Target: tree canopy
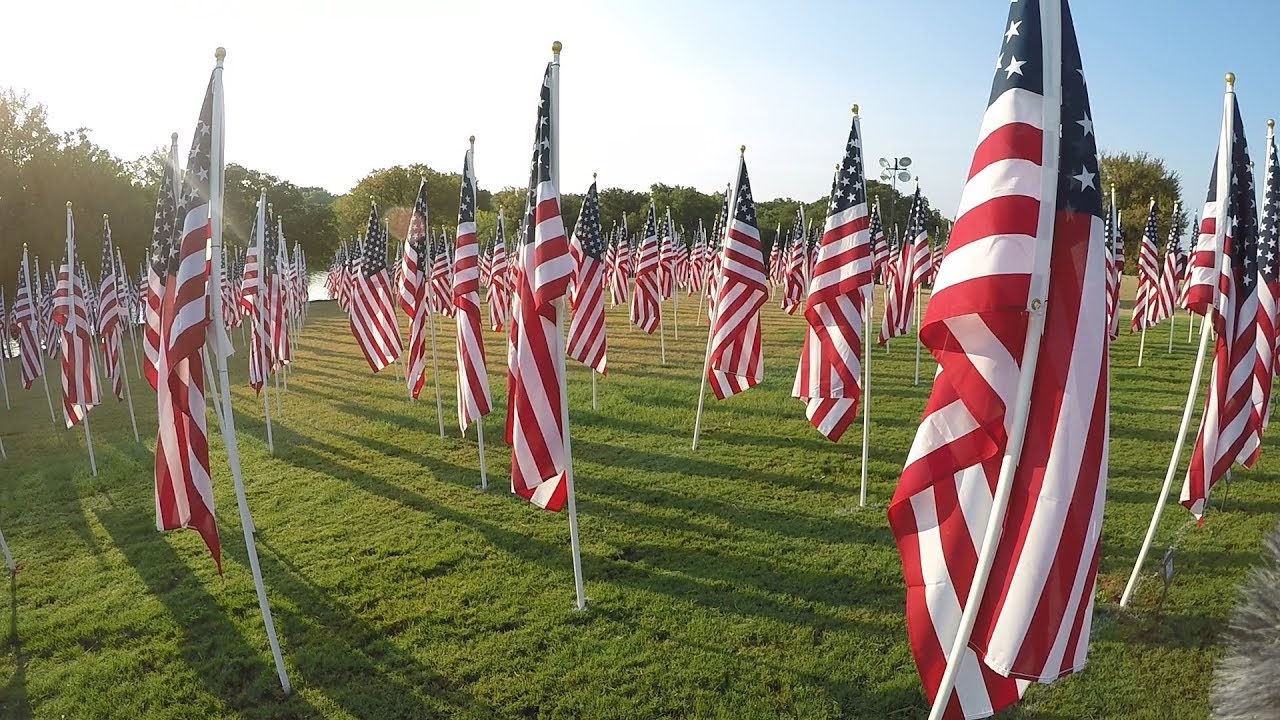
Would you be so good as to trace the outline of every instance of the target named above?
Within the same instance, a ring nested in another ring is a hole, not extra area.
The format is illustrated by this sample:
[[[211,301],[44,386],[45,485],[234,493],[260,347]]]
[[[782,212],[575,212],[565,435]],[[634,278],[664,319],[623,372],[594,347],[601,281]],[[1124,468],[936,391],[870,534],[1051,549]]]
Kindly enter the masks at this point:
[[[1107,198],[1114,185],[1116,207],[1121,215],[1121,226],[1124,235],[1126,265],[1136,267],[1139,246],[1145,229],[1150,200],[1154,198],[1157,206],[1158,243],[1161,247],[1168,236],[1175,206],[1182,198],[1181,183],[1177,173],[1168,169],[1163,160],[1144,152],[1102,153],[1100,176],[1100,186]],[[1185,229],[1189,218],[1184,207],[1177,219],[1180,229]]]

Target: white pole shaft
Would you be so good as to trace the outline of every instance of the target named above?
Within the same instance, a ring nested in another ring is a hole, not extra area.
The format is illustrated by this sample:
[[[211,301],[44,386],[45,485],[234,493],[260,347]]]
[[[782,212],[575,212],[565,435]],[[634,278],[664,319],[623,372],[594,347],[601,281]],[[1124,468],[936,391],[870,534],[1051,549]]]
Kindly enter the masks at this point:
[[[3,556],[7,567],[11,575],[16,572],[16,567],[5,539],[2,532],[0,532],[0,552],[3,552]],[[3,447],[0,443],[0,453],[3,453]]]
[[[592,387],[592,410],[598,410],[597,374],[594,369],[589,369],[591,377]]]
[[[1176,323],[1176,310],[1169,315],[1169,330],[1170,328],[1167,354],[1171,354],[1173,345],[1175,325]]]
[[[674,339],[678,342],[678,327],[679,285],[673,269],[672,285],[673,299],[673,319]]]
[[[205,373],[208,392],[216,398],[220,396],[217,383],[213,373],[212,365],[208,359],[211,355],[207,343],[205,349]],[[219,428],[219,432],[225,435],[225,426],[221,404],[215,401],[214,406]]]
[[[861,398],[863,409],[863,430],[861,454],[861,476],[859,506],[865,508],[867,497],[868,473],[868,462],[870,415],[870,359],[871,355],[869,342],[872,325],[873,301],[874,284],[868,293],[866,311],[864,315],[864,336],[863,368],[864,376]]]
[[[7,454],[4,448],[2,439],[0,439],[0,459],[7,460]]]
[[[270,393],[269,388],[264,388],[262,394],[266,432],[266,439],[269,454],[274,455],[274,450],[272,424],[270,409]]]
[[[1121,607],[1126,607],[1131,599],[1146,556],[1154,539],[1178,465],[1197,397],[1207,349],[1213,326],[1206,321],[1208,312],[1213,312],[1214,308],[1208,307],[1201,319],[1201,336],[1181,423],[1163,485],[1154,510],[1150,524],[1120,603]],[[1221,138],[1217,161],[1215,196],[1220,199],[1227,197],[1230,191],[1230,159],[1233,153],[1234,135],[1232,130],[1234,98],[1233,87],[1228,84],[1224,97]],[[1224,262],[1224,248],[1227,219],[1225,202],[1219,202],[1215,222],[1215,272],[1213,278],[1220,277]]]
[[[1137,367],[1141,368],[1142,366],[1145,347],[1145,338],[1148,330],[1144,327],[1141,332],[1140,340],[1140,344],[1137,363]]]
[[[564,445],[567,500],[568,504],[573,568],[574,569],[577,610],[585,610],[586,602],[581,565],[580,549],[569,422],[567,394],[567,371],[565,358],[564,319],[566,313],[565,302],[562,298],[557,304],[556,336],[557,340],[557,360],[561,377],[559,388],[561,407],[562,436]],[[559,138],[559,76],[560,70],[559,53],[555,52],[552,65],[551,108],[551,135],[552,147],[551,168],[554,184],[558,192],[560,187]]]
[[[7,337],[4,338],[5,346],[4,353],[0,353],[0,384],[3,384],[3,388],[5,396],[6,409],[11,409],[9,391],[7,383],[7,370],[8,362],[4,358],[8,354],[7,346],[8,344]]]
[[[434,313],[429,313],[428,319],[431,341],[431,348],[433,367],[433,377],[439,433],[441,440],[445,437],[443,421],[443,416],[439,380],[439,374],[436,343],[436,337],[434,323]],[[424,297],[423,302],[428,302]]]
[[[477,441],[478,455],[481,483],[481,490],[487,490],[488,486],[487,481],[487,473],[484,448],[484,440],[483,417],[476,417]]]
[[[55,413],[47,380],[48,373],[45,364],[45,356],[38,346],[37,351],[41,365],[41,378],[49,409],[52,423],[56,429],[58,425],[57,417]]]
[[[215,321],[214,326],[218,339],[214,354],[218,368],[219,385],[225,420],[224,444],[235,487],[241,523],[258,601],[281,686],[285,695],[291,694],[291,687],[283,660],[262,578],[251,516],[245,495],[229,388],[228,370],[222,349],[229,344],[222,324]],[[222,265],[222,225],[223,173],[221,71],[222,61],[220,57],[214,81],[216,130],[213,135],[211,191],[212,259],[215,272],[220,272]],[[221,292],[212,292],[212,316],[220,319],[222,307]]]
[[[915,315],[917,343],[915,349],[915,365],[913,385],[918,386],[919,384],[921,350],[922,344],[919,339],[920,319],[921,288],[917,285],[916,292]]]
[[[1198,397],[1198,391],[1212,326],[1207,323],[1201,323],[1201,338],[1180,426],[1162,488],[1158,498],[1148,530],[1120,602],[1121,607],[1127,607],[1137,584],[1138,577],[1159,525],[1165,504],[1177,471],[1186,436]]]
[[[284,366],[280,365],[273,374],[274,376],[276,407],[276,412],[277,416],[282,415],[281,386],[281,375],[284,371]]]
[[[97,473],[96,462],[94,454],[92,440],[89,425],[89,409],[91,408],[86,407],[84,416],[81,422],[83,428],[86,441],[87,452],[92,476],[97,477]]]
[[[132,402],[130,384],[127,376],[127,372],[122,368],[116,367],[122,378],[134,438],[136,443],[140,443],[140,438],[137,426],[134,407]],[[115,341],[120,342],[118,335]]]
[[[661,303],[659,303],[659,319],[660,341],[660,364],[665,366],[666,362],[665,357],[665,334],[663,320],[663,314],[661,310]]]
[[[1188,312],[1189,320],[1188,337],[1187,342],[1190,343],[1194,337],[1195,321],[1195,316],[1189,309]]]

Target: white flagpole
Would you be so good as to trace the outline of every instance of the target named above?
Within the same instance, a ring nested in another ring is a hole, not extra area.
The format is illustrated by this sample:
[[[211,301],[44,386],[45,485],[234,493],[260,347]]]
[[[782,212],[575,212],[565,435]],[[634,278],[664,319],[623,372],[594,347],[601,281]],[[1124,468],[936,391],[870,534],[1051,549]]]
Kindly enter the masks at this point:
[[[660,300],[658,304],[660,339],[660,355],[661,365],[666,366],[665,353],[665,335],[663,319],[662,304]]]
[[[130,385],[126,372],[121,368],[116,368],[121,375],[124,387],[126,402],[128,407],[131,424],[136,443],[140,443],[140,439],[137,427],[136,418],[132,401]],[[117,343],[120,339],[117,335]]]
[[[37,343],[37,352],[39,356],[42,383],[51,415],[51,420],[55,428],[57,428],[58,423],[51,399],[47,378],[48,373],[44,354]]]
[[[565,477],[569,517],[572,560],[575,578],[576,609],[582,611],[586,609],[586,600],[582,575],[579,533],[575,493],[567,394],[567,375],[564,331],[564,321],[566,313],[565,301],[563,297],[557,304],[556,336],[557,340],[557,361],[561,377],[559,385],[562,433],[565,456]],[[560,187],[559,138],[559,79],[561,42],[555,41],[552,46],[553,58],[551,66],[551,130],[552,142],[551,169],[553,182],[558,192]]]
[[[1171,355],[1173,346],[1174,332],[1176,320],[1176,307],[1171,312],[1169,318],[1170,327],[1168,347],[1167,353]]]
[[[8,338],[6,336],[2,338],[5,344],[2,352],[0,352],[0,382],[3,386],[6,404],[6,409],[12,410],[7,382],[8,350]]]
[[[1050,279],[1049,265],[1056,212],[1056,193],[1045,192],[1039,210],[1037,237],[1050,241],[1037,243],[1028,302],[1028,323],[1017,391],[1013,404],[1013,418],[979,555],[956,635],[949,650],[946,667],[930,711],[929,720],[941,720],[950,700],[986,589],[1002,532],[1013,481],[1025,440],[1032,390],[1046,318],[1045,300],[1048,295]],[[1047,122],[1056,122],[1061,114],[1062,91],[1061,82],[1061,3],[1057,0],[1039,0],[1042,24],[1044,79],[1043,109]],[[1058,133],[1043,133],[1040,187],[1051,189],[1057,187],[1060,138]]]
[[[870,387],[871,383],[870,368],[871,360],[870,341],[874,303],[874,273],[872,273],[867,288],[864,314],[863,367],[863,384],[861,394],[863,414],[863,431],[861,453],[861,473],[859,507],[865,507],[867,498],[868,471],[869,431],[871,418],[870,409]],[[858,105],[853,105],[854,122],[858,124],[858,137],[862,136],[858,114]],[[874,256],[874,246],[872,250]]]
[[[704,409],[707,378],[709,371],[710,351],[716,318],[712,317],[709,322],[702,374],[692,444],[692,449],[697,450],[700,437],[700,428]],[[745,144],[740,149],[740,164],[733,181],[728,215],[723,219],[724,237],[728,236],[730,223],[736,214],[736,208],[738,188],[737,184],[741,174],[741,166],[745,152]],[[722,243],[721,253],[725,252],[724,248],[728,243]],[[713,312],[718,314],[720,308],[718,304]]]
[[[433,376],[438,424],[440,439],[445,437],[443,421],[442,406],[440,391],[435,326],[434,328],[434,319],[435,313],[428,307],[428,319],[431,341],[431,349],[433,365]],[[424,282],[430,282],[429,275],[424,277]],[[421,302],[429,302],[425,294]]]
[[[0,550],[3,554],[4,559],[11,576],[16,573],[16,567],[2,532],[0,532]],[[0,442],[0,454],[3,454],[3,446]],[[7,455],[5,457],[7,460]]]
[[[669,205],[666,212],[667,218],[667,228],[671,244],[670,248],[672,252],[671,282],[673,302],[673,320],[674,338],[678,343],[678,317],[679,279],[675,270],[675,264],[678,256],[675,255],[676,245],[675,232],[671,218]]]
[[[254,535],[254,528],[244,489],[229,388],[225,349],[229,344],[224,325],[219,322],[213,323],[217,341],[215,356],[220,380],[220,391],[226,425],[224,443],[233,478],[243,533],[260,609],[282,689],[287,696],[292,693],[274,625],[262,577]],[[215,54],[217,60],[213,90],[216,130],[212,139],[211,186],[212,259],[214,271],[219,273],[222,265],[223,135],[223,118],[221,73],[225,50],[219,47]],[[220,318],[222,306],[221,292],[212,292],[211,296],[213,317]]]
[[[1120,602],[1121,607],[1127,607],[1136,588],[1138,578],[1155,535],[1176,473],[1191,419],[1196,403],[1207,349],[1212,332],[1212,325],[1202,319],[1200,342],[1180,426],[1163,485],[1154,509],[1152,519]],[[1215,278],[1220,276],[1224,262],[1224,235],[1227,223],[1226,210],[1228,204],[1226,200],[1230,191],[1231,162],[1234,140],[1233,127],[1234,73],[1227,73],[1221,141],[1226,146],[1219,151],[1215,194],[1218,199],[1217,216],[1215,224]]]
[[[487,481],[487,473],[484,448],[484,439],[483,416],[476,417],[478,458],[481,480],[480,491],[487,491],[488,486]]]
[[[7,454],[4,449],[3,442],[2,438],[0,438],[0,459],[7,460]]]
[[[917,342],[915,350],[915,365],[913,386],[919,386],[920,363],[922,342],[920,342],[919,335],[921,320],[922,287],[918,284],[916,288],[915,309],[915,317]]]

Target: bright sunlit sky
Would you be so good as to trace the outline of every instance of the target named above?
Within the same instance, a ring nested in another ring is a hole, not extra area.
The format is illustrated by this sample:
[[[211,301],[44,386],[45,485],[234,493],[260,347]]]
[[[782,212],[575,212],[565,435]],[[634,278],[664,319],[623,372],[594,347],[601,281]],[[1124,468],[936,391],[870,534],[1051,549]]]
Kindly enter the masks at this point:
[[[562,181],[567,191],[582,192],[597,171],[602,185],[645,189],[654,181],[717,190],[731,178],[739,144],[744,144],[757,198],[825,196],[847,133],[850,103],[860,103],[869,173],[880,156],[910,155],[925,190],[945,214],[954,214],[985,103],[1008,9],[1004,0],[957,0],[806,2],[651,0],[644,2],[403,2],[391,0],[205,3],[141,0],[118,3],[9,1],[1,12],[9,32],[0,44],[0,84],[24,89],[48,106],[55,129],[91,128],[94,140],[125,159],[145,154],[179,131],[185,152],[217,45],[225,45],[228,160],[337,193],[347,191],[371,169],[420,161],[445,171],[459,171],[469,135],[477,135],[477,170],[482,187],[525,184],[537,90],[552,40],[562,40]],[[1280,112],[1273,54],[1274,7],[1263,0],[1222,0],[1213,4],[1212,17],[1234,22],[1220,42],[1206,36],[1209,4],[1190,0],[1075,0],[1072,4],[1102,150],[1150,150],[1180,173],[1193,208],[1204,195],[1220,122],[1223,72],[1233,69],[1255,160],[1261,168],[1266,118]]]

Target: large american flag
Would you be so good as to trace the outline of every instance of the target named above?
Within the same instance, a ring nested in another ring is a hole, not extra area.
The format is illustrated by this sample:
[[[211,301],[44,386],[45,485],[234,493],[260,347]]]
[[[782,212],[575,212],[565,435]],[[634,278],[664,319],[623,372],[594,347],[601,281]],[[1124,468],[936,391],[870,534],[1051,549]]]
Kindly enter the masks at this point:
[[[806,269],[806,244],[803,205],[797,208],[795,222],[792,229],[783,270],[781,275],[783,295],[780,308],[791,315],[804,304]]]
[[[455,309],[458,419],[461,430],[465,431],[471,423],[490,412],[491,402],[481,325],[475,212],[477,197],[472,151],[468,150],[465,156],[461,183],[452,287],[452,304]]]
[[[607,360],[607,342],[604,311],[604,264],[603,260],[604,238],[600,227],[599,206],[596,184],[594,180],[584,199],[581,211],[570,242],[570,250],[574,263],[573,288],[570,299],[573,315],[570,323],[566,345],[567,356],[602,374],[606,374]]]
[[[1280,166],[1277,162],[1277,152],[1274,140],[1273,129],[1269,127],[1263,203],[1257,252],[1257,289],[1258,299],[1255,342],[1256,354],[1252,395],[1253,411],[1259,417],[1261,430],[1265,430],[1269,423],[1273,383],[1277,368],[1277,326],[1280,321],[1280,251],[1277,225],[1280,221]]]
[[[176,216],[181,228],[166,247],[163,292],[160,305],[160,343],[157,400],[159,422],[154,469],[157,530],[165,531],[191,527],[201,535],[221,573],[220,544],[214,516],[214,502],[211,482],[204,387],[204,345],[209,319],[209,268],[206,259],[211,233],[210,210],[210,182],[213,169],[212,141],[215,134],[221,137],[221,108],[215,108],[214,92],[219,73],[216,69],[207,89],[189,154]]]
[[[1263,426],[1252,401],[1253,381],[1257,353],[1255,345],[1258,302],[1257,259],[1258,230],[1253,177],[1243,125],[1234,92],[1228,93],[1217,157],[1203,214],[1198,241],[1191,257],[1187,307],[1211,321],[1214,335],[1213,359],[1208,392],[1197,439],[1182,490],[1180,502],[1202,521],[1205,503],[1213,486],[1227,473],[1234,461],[1252,467]]]
[[[414,399],[418,399],[425,380],[426,342],[431,320],[431,304],[427,296],[428,288],[427,277],[430,241],[427,220],[426,186],[425,181],[421,181],[406,235],[401,268],[402,273],[399,286],[401,308],[411,317],[405,379],[408,389]],[[412,293],[406,302],[403,294],[406,290]]]
[[[1159,289],[1159,279],[1157,261],[1157,242],[1158,234],[1157,205],[1153,197],[1150,202],[1149,211],[1139,249],[1138,262],[1138,287],[1131,319],[1130,332],[1139,331],[1151,327],[1156,321],[1152,319],[1155,315]]]
[[[566,410],[562,405],[563,365],[558,355],[561,343],[558,313],[562,308],[573,266],[561,216],[559,193],[551,176],[551,162],[554,154],[552,124],[560,120],[551,114],[552,64],[547,65],[540,93],[523,232],[514,255],[513,305],[508,345],[508,408],[505,437],[512,450],[511,480],[513,493],[549,511],[560,511],[567,499],[566,475],[568,458],[564,447]]]
[[[1018,0],[1012,4],[990,98],[947,251],[922,325],[921,340],[940,363],[930,397],[888,514],[901,557],[907,592],[907,631],[927,698],[945,706],[947,718],[984,718],[1017,701],[1030,681],[1049,682],[1082,668],[1088,650],[1107,471],[1108,425],[1108,365],[1104,318],[1106,267],[1096,145],[1080,57],[1066,0]],[[953,693],[935,699],[969,592],[993,504],[998,469],[1005,454],[1013,462],[1009,500],[991,567]],[[1044,313],[1025,419],[1025,441],[1019,446],[1011,443],[1025,363],[1031,313]]]
[[[869,220],[858,116],[855,115],[840,166],[830,193],[828,212],[805,307],[806,332],[792,395],[805,402],[807,416],[815,428],[828,439],[837,442],[856,416],[861,390],[860,382],[865,300],[871,281],[872,263]]]
[[[67,254],[60,268],[53,312],[54,323],[61,328],[60,349],[64,416],[67,428],[73,427],[81,421],[92,407],[100,402],[97,374],[91,336],[91,321],[85,293],[87,278],[76,272],[74,224],[71,208],[67,207]]]
[[[644,228],[643,238],[639,246],[635,272],[634,287],[630,308],[630,323],[648,334],[652,334],[658,327],[661,315],[661,282],[660,255],[655,206],[651,198],[649,205]]]
[[[767,300],[767,292],[764,263],[755,207],[744,157],[740,157],[736,186],[725,232],[725,240],[716,292],[715,314],[712,325],[707,366],[707,379],[717,399],[724,399],[755,386],[763,378],[763,363],[759,309]]]
[[[1150,327],[1171,317],[1174,311],[1181,260],[1181,254],[1178,243],[1180,233],[1179,222],[1181,215],[1181,203],[1175,203],[1165,252],[1154,301],[1151,306]]]
[[[123,399],[123,365],[121,361],[122,349],[120,333],[123,324],[117,276],[114,261],[114,256],[109,219],[104,214],[102,252],[100,263],[100,307],[97,320],[98,328],[102,343],[106,378],[111,384],[113,393],[118,400]]]
[[[506,246],[505,219],[501,208],[497,220],[493,252],[490,267],[490,281],[487,291],[488,310],[491,330],[501,333],[505,330],[510,312],[511,290],[512,284]]]
[[[372,371],[376,373],[393,363],[400,355],[402,347],[392,294],[391,279],[386,260],[386,238],[379,222],[376,203],[371,202],[366,238],[363,247],[351,302],[350,327]]]
[[[170,249],[176,230],[176,218],[175,177],[177,170],[171,161],[166,161],[164,165],[160,184],[157,193],[153,227],[153,236],[150,248],[150,261],[147,266],[146,289],[144,308],[144,375],[153,390],[158,390],[158,360],[160,349],[160,308]]]
[[[28,251],[24,243],[21,267],[18,271],[17,285],[12,312],[12,321],[17,334],[22,381],[25,389],[30,389],[35,379],[40,377],[44,374],[43,361],[39,346],[38,334],[39,324],[36,303],[33,297],[33,287],[30,277]]]

